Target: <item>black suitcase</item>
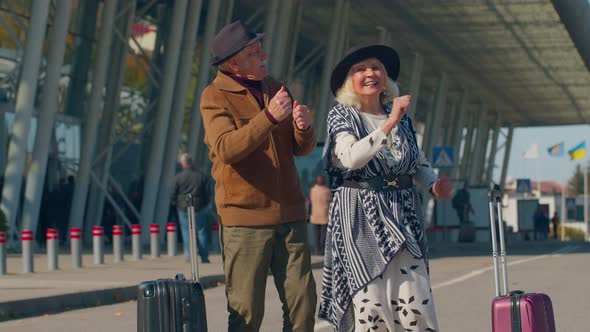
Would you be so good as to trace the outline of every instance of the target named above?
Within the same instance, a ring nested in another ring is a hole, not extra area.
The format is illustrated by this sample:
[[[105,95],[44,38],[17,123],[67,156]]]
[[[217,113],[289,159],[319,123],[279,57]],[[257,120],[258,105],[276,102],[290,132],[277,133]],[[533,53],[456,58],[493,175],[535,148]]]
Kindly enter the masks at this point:
[[[203,290],[199,280],[197,256],[196,229],[194,205],[194,198],[190,193],[187,197],[191,266],[192,264],[192,279],[188,280],[180,273],[173,279],[161,279],[143,282],[138,286],[137,307],[137,332],[174,332],[178,331],[187,332],[207,332],[205,304]]]

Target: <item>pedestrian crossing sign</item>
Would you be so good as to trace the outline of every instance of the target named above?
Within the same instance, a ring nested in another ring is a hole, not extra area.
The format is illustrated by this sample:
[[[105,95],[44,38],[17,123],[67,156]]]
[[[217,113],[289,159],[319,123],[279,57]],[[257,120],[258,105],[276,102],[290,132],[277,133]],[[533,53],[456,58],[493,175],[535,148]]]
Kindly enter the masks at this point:
[[[454,154],[454,148],[450,146],[438,146],[433,148],[433,168],[451,168],[455,167]]]

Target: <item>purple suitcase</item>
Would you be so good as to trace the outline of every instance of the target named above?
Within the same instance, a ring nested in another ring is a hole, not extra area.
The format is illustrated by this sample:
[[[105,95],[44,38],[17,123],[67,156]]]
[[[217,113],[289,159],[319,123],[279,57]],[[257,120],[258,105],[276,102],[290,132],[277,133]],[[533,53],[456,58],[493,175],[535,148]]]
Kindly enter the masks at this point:
[[[492,302],[492,332],[555,332],[555,324],[552,303],[548,295],[540,293],[525,293],[522,291],[508,291],[507,271],[506,254],[504,236],[504,232],[501,221],[502,217],[500,192],[496,190],[491,190],[489,194],[489,204],[491,224],[491,230],[496,296]],[[503,293],[500,286],[497,237],[496,232],[498,230],[500,241]]]

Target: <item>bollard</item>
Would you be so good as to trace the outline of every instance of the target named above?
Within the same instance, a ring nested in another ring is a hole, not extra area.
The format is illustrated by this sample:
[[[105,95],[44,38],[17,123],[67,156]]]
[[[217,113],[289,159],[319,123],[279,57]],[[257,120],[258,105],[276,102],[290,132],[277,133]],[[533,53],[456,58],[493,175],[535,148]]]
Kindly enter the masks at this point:
[[[59,242],[58,237],[58,233],[57,229],[53,229],[49,228],[46,232],[47,259],[48,265],[48,270],[53,271],[58,270],[58,244]]]
[[[5,275],[7,270],[6,269],[6,254],[5,249],[6,237],[6,233],[2,232],[0,232],[0,275]]]
[[[21,230],[22,249],[23,269],[23,273],[32,273],[34,269],[33,264],[33,230]]]
[[[124,231],[123,226],[119,225],[113,225],[112,240],[113,238],[113,251],[114,261],[115,263],[122,262],[124,259],[123,248],[123,239]]]
[[[167,223],[166,229],[167,235],[167,244],[168,256],[176,256],[177,254],[177,236],[176,232],[177,232],[176,224],[174,223]]]
[[[133,224],[132,227],[132,251],[133,259],[136,260],[141,260],[142,258],[141,243],[141,225],[139,224]]]
[[[82,268],[81,249],[81,240],[82,232],[81,228],[71,227],[70,230],[70,241],[72,261],[72,266],[75,268]]]
[[[159,238],[160,228],[159,224],[150,224],[150,244],[151,258],[158,258],[160,255],[160,245]]]
[[[94,265],[100,265],[104,264],[104,255],[103,251],[104,239],[104,230],[102,226],[93,226],[92,231],[93,241]]]

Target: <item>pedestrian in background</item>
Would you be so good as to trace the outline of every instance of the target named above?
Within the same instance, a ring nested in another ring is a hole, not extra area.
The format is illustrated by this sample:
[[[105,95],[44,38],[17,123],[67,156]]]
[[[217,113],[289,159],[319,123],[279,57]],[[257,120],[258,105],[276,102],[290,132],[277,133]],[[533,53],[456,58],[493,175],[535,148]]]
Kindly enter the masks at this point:
[[[179,173],[175,175],[172,181],[171,196],[171,203],[177,210],[186,260],[190,258],[188,218],[186,199],[186,195],[190,193],[195,197],[195,206],[197,230],[198,253],[201,258],[202,263],[209,263],[209,233],[207,221],[207,212],[210,194],[209,189],[208,178],[205,174],[194,168],[192,159],[189,154],[185,153],[180,156],[179,161],[182,169]]]
[[[557,239],[558,233],[558,228],[560,221],[559,217],[557,212],[554,212],[554,216],[552,217],[550,221],[551,221],[553,233],[553,239]]]
[[[317,176],[314,185],[310,190],[309,194],[310,206],[310,223],[314,225],[315,251],[316,255],[324,255],[325,244],[328,221],[328,213],[331,196],[330,189],[326,186],[326,182],[324,176]]]

